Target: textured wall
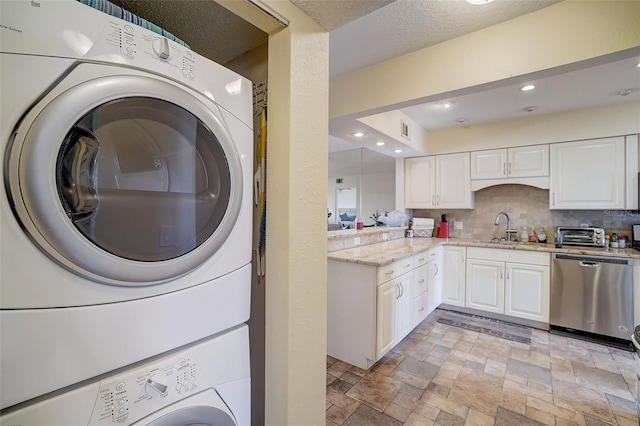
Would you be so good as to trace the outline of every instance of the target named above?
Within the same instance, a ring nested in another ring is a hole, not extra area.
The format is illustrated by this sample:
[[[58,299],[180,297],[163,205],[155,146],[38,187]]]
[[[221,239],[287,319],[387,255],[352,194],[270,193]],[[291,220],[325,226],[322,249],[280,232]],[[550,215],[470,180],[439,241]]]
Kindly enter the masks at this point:
[[[505,236],[506,220],[502,217],[500,226],[494,226],[494,220],[499,212],[504,211],[510,215],[512,229],[519,229],[523,226],[535,226],[537,232],[540,226],[545,228],[549,242],[555,226],[579,226],[582,222],[598,227],[603,227],[607,233],[616,232],[623,235],[631,236],[631,224],[640,223],[640,216],[635,211],[603,210],[549,210],[549,191],[525,185],[501,185],[483,189],[475,193],[475,208],[471,210],[413,210],[413,217],[430,217],[439,222],[442,213],[447,215],[451,237],[466,238],[485,240]],[[463,221],[463,230],[454,230],[454,221]]]

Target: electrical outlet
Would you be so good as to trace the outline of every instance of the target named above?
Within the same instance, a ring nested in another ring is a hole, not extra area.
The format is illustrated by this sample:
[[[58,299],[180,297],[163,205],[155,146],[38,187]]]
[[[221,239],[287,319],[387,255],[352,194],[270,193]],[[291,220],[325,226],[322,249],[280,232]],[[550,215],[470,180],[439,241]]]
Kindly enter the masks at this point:
[[[354,246],[356,246],[360,245],[361,242],[359,237],[355,237],[357,238],[354,238]]]
[[[387,241],[388,239],[388,233],[383,233],[382,235],[382,239],[383,241]]]
[[[454,221],[454,229],[457,230],[462,230],[463,228],[463,222],[461,221]]]

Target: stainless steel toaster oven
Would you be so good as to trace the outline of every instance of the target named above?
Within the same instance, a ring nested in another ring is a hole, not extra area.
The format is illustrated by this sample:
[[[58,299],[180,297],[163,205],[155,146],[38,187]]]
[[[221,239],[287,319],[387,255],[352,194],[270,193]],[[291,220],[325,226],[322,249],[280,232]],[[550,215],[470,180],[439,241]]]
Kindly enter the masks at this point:
[[[562,234],[562,245],[604,247],[605,243],[605,233],[603,228],[570,227],[560,226],[556,230]]]

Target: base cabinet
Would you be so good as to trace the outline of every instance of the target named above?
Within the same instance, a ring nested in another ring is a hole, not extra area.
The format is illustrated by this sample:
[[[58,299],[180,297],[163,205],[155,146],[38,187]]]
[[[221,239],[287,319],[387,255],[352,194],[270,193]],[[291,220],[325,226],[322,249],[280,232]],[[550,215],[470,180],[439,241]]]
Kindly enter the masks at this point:
[[[464,307],[465,303],[466,273],[466,247],[452,246],[445,246],[443,249],[443,269],[442,302],[449,305]]]
[[[418,253],[385,266],[378,267],[339,261],[329,260],[328,264],[327,351],[329,355],[367,370],[405,337],[431,312],[441,303],[441,248],[437,247],[427,252]]]
[[[549,323],[550,271],[550,254],[542,253],[482,248],[468,248],[466,294],[466,307],[545,323]]]

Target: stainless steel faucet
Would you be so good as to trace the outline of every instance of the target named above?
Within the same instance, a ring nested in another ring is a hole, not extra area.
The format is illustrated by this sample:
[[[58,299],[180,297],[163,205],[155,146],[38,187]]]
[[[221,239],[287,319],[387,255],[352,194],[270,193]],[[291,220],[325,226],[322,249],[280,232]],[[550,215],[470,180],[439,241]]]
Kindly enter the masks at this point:
[[[502,216],[506,217],[507,221],[507,228],[506,232],[507,236],[507,241],[511,241],[511,233],[516,232],[516,231],[511,229],[510,222],[510,218],[508,214],[506,212],[502,211],[496,216],[494,223],[494,225],[499,226],[500,224],[500,220]]]

